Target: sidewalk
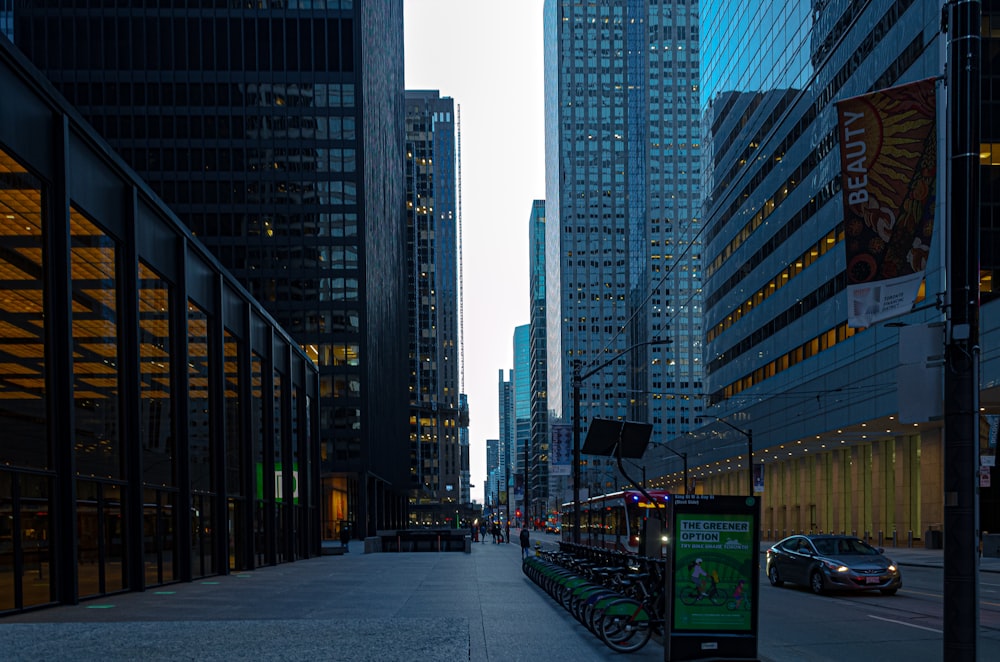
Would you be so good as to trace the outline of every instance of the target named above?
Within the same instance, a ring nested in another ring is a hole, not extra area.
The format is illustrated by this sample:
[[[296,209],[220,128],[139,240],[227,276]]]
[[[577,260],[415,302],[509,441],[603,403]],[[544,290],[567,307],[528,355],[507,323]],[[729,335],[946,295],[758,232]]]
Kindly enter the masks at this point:
[[[354,541],[348,554],[322,557],[237,574],[102,598],[68,607],[56,607],[0,619],[0,658],[6,661],[56,659],[116,661],[121,660],[347,660],[474,662],[560,660],[579,662],[607,659],[615,655],[521,572],[519,544],[474,543],[472,553],[440,552],[363,554],[363,543]],[[662,661],[663,647],[654,641],[628,658],[631,662]],[[554,542],[554,537],[534,534],[533,541]]]

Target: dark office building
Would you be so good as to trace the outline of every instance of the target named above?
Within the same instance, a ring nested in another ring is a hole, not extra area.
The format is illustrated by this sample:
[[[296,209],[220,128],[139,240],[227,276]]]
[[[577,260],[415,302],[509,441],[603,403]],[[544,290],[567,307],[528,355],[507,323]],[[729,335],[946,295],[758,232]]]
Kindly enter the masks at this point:
[[[318,371],[313,361],[74,110],[5,38],[0,39],[0,391],[0,612],[15,611],[257,567],[318,555],[321,541],[318,429]]]
[[[454,101],[435,90],[406,91],[406,153],[407,270],[410,290],[408,312],[411,482],[410,487],[411,523],[425,525],[439,525],[455,515],[463,493],[462,479],[468,475],[459,443],[459,298],[456,172],[456,122]]]
[[[318,363],[321,377],[320,433],[323,480],[323,535],[336,538],[343,523],[351,523],[356,536],[404,524],[409,470],[407,435],[406,290],[405,276],[403,23],[401,0],[254,1],[192,0],[133,2],[99,0],[39,0],[15,8],[15,42],[274,317]]]

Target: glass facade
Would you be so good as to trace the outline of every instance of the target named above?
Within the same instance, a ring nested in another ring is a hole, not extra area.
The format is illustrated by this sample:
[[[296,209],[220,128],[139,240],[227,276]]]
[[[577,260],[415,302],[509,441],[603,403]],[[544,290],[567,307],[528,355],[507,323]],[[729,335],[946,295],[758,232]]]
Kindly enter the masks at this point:
[[[409,437],[412,462],[410,490],[411,522],[423,524],[444,524],[445,513],[454,514],[461,495],[463,460],[459,435],[459,311],[456,117],[454,100],[435,91],[407,90],[406,95],[406,179],[408,314],[410,394]]]
[[[548,368],[546,334],[545,201],[534,200],[529,220],[529,290],[530,310],[529,333],[529,415],[530,427],[529,440],[527,498],[526,512],[531,516],[544,519],[548,512],[559,508],[558,499],[549,500],[551,494],[561,494],[559,490],[552,491],[549,481],[549,420],[547,386],[548,380]]]
[[[402,0],[242,2],[191,1],[136,3],[78,0],[23,3],[15,10],[16,43],[226,267],[319,364],[324,384],[319,416],[323,470],[328,479],[353,483],[349,520],[365,524],[358,532],[391,527],[403,517],[409,460],[402,432],[405,423],[405,300],[403,216],[397,201],[403,197]]]
[[[223,347],[268,343],[261,353],[268,362],[294,372],[297,387],[313,395],[319,390],[316,366],[174,216],[77,115],[37,83],[42,77],[8,46],[0,42],[0,85],[5,91],[0,114],[0,422],[6,431],[0,443],[0,613],[55,603],[71,604],[82,598],[255,567],[254,551],[280,535],[304,538],[295,558],[319,554],[318,472],[300,475],[301,507],[310,513],[299,530],[274,532],[257,543],[240,534],[249,524],[245,513],[227,518],[224,494],[242,495],[253,489],[245,450],[228,453],[227,441],[244,446],[238,432],[247,422],[221,416],[221,411],[239,412],[250,355],[236,351],[223,359]],[[312,445],[304,452],[319,456]]]
[[[923,286],[914,310],[887,323],[858,330],[847,326],[843,208],[835,101],[943,74],[947,35],[941,31],[941,3],[934,0],[878,0],[871,2],[795,2],[767,5],[701,0],[703,73],[701,92],[705,234],[705,384],[708,418],[732,420],[739,432],[719,423],[708,424],[678,448],[701,452],[710,463],[695,469],[705,493],[745,493],[749,485],[747,450],[750,431],[758,440],[752,457],[764,485],[762,517],[765,536],[780,537],[791,531],[844,531],[858,535],[913,531],[917,539],[944,520],[941,503],[943,450],[940,421],[903,422],[903,385],[895,375],[908,350],[903,333],[944,320],[937,303],[945,288],[941,237],[946,226],[946,190],[938,191],[935,232]],[[988,348],[998,332],[990,282],[996,257],[993,170],[983,147],[981,346]],[[995,352],[983,353],[980,402],[986,415],[997,411]],[[996,36],[987,25],[997,3],[983,3],[983,75],[995,72]],[[983,530],[995,529],[996,515],[988,516],[991,490],[983,489]],[[983,145],[996,141],[989,113],[983,113]],[[938,83],[939,113],[946,113],[944,82]],[[942,379],[930,365],[924,379],[933,384]],[[938,154],[947,154],[943,130],[939,132]],[[988,85],[982,86],[984,105],[993,99]],[[947,170],[942,158],[938,173],[940,188]],[[948,126],[947,115],[939,116],[939,128]]]
[[[655,440],[682,433],[700,422],[701,362],[701,295],[698,137],[699,15],[696,1],[621,0],[594,4],[549,0],[545,3],[546,222],[549,382],[549,406],[566,420],[571,418],[574,365],[583,374],[616,355],[621,357],[580,384],[580,424],[585,433],[590,419],[619,417],[653,423]],[[587,458],[587,469],[606,472],[605,459]],[[670,347],[648,344],[653,339],[671,340]]]

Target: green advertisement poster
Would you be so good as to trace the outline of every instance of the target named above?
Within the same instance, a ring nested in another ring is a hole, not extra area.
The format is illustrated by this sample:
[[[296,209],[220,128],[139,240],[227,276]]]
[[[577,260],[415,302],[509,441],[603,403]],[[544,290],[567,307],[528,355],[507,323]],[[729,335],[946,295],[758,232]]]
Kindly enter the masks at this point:
[[[753,558],[754,519],[752,514],[727,515],[702,513],[676,513],[673,613],[673,629],[679,631],[752,632],[752,587],[756,565]]]

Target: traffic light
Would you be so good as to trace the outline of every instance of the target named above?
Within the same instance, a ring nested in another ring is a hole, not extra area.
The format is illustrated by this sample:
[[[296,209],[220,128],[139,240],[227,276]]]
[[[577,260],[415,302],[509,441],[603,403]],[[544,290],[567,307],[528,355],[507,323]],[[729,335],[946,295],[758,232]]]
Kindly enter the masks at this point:
[[[521,513],[520,509],[516,509],[515,513],[516,517],[521,517]]]

